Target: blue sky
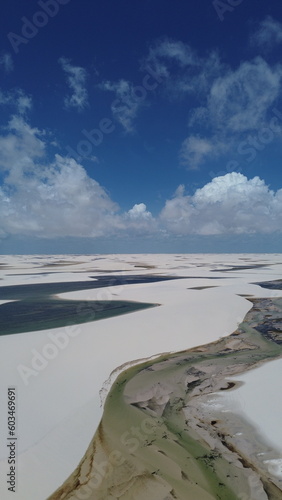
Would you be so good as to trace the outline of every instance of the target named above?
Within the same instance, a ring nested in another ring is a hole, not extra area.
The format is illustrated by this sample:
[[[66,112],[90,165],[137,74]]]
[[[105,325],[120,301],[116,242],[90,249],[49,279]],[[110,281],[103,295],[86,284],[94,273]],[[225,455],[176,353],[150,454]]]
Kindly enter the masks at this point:
[[[44,0],[32,1],[13,0],[7,4],[1,16],[0,71],[0,253],[201,252],[281,252],[282,204],[282,68],[280,55],[282,46],[282,8],[278,1],[250,0],[211,0],[176,2],[171,0],[139,1]]]

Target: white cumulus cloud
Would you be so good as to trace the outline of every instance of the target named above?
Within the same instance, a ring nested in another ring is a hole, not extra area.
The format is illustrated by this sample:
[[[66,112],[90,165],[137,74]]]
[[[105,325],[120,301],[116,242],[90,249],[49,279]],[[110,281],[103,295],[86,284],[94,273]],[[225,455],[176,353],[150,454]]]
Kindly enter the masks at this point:
[[[282,68],[280,65],[271,67],[260,56],[252,61],[241,63],[239,67],[234,71],[230,70],[224,75],[216,79],[212,84],[207,105],[211,123],[216,127],[222,130],[228,129],[232,132],[240,132],[256,130],[265,122],[268,111],[278,97],[281,90]]]
[[[142,94],[142,87],[137,93],[137,88],[130,82],[125,80],[121,80],[117,82],[111,82],[107,81],[99,85],[99,88],[105,91],[109,91],[114,93],[116,98],[111,105],[111,109],[113,116],[122,127],[126,133],[130,133],[134,132],[134,122],[140,108],[144,103],[146,95],[145,88]]]
[[[54,138],[45,131],[31,126],[22,115],[14,115],[0,134],[0,167],[2,182],[0,189],[0,236],[15,235],[34,236],[44,238],[77,237],[121,237],[140,236],[149,237],[203,235],[282,233],[282,188],[274,193],[259,176],[249,179],[242,174],[234,172],[215,178],[189,196],[185,194],[185,186],[179,186],[172,198],[167,200],[158,215],[153,215],[143,202],[134,204],[128,211],[122,213],[105,189],[94,179],[89,176],[84,167],[73,159],[56,154],[50,162],[49,146],[54,143]]]
[[[185,164],[190,168],[198,168],[207,160],[216,158],[225,153],[235,151],[239,144],[244,138],[243,134],[252,134],[267,126],[270,119],[271,111],[281,97],[282,65],[268,62],[260,56],[250,60],[242,60],[235,68],[225,64],[215,50],[203,55],[181,41],[165,39],[157,42],[149,50],[148,56],[143,62],[143,69],[151,67],[162,81],[160,88],[161,95],[170,100],[179,99],[187,109],[188,133],[183,129],[183,138],[179,153],[181,163]],[[279,23],[268,17],[262,24],[260,35],[260,40],[274,40],[278,43],[282,37]]]
[[[9,53],[5,53],[0,56],[0,68],[2,68],[5,72],[6,73],[10,73],[14,68],[13,60],[11,54]]]
[[[278,98],[281,94],[282,65],[271,66],[260,56],[251,61],[242,62],[236,70],[229,69],[212,81],[206,99],[206,106],[200,106],[194,109],[190,118],[190,128],[194,130],[198,128],[202,132],[196,136],[192,131],[183,142],[180,152],[181,161],[187,164],[189,168],[197,168],[205,161],[230,151],[243,140],[246,134],[257,132],[268,125],[269,115]]]
[[[164,39],[153,46],[149,48],[149,53],[146,59],[146,63],[153,64],[157,69],[161,59],[164,65],[164,61],[175,60],[181,67],[185,67],[189,65],[199,65],[199,60],[195,52],[189,45],[177,40]],[[167,76],[169,71],[169,67],[163,68],[163,76]]]
[[[17,113],[20,114],[24,114],[29,110],[31,109],[32,105],[32,99],[31,97],[26,95],[21,89],[13,90],[4,92],[0,90],[0,105],[9,106],[15,108]]]
[[[22,117],[14,116],[6,128],[6,133],[0,137],[0,167],[3,173],[4,181],[0,189],[1,234],[18,234],[31,235],[50,238],[65,236],[95,236],[106,235],[123,224],[117,214],[118,208],[117,204],[112,201],[103,187],[93,179],[88,176],[84,168],[74,160],[56,154],[52,162],[47,162],[46,155],[49,144],[45,132],[30,126]]]
[[[267,51],[274,47],[274,46],[278,45],[282,43],[282,24],[276,20],[271,16],[267,16],[260,24],[256,31],[251,35],[250,42],[252,46],[257,47],[261,50]]]
[[[202,235],[256,233],[262,233],[281,232],[282,224],[282,188],[276,192],[269,189],[265,182],[258,177],[250,179],[239,173],[234,172],[215,178],[202,188],[197,190],[193,196],[186,196],[182,187],[178,189],[174,197],[167,201],[160,215],[160,220],[169,232],[180,235],[197,234]]]
[[[147,56],[142,63],[142,69],[149,67],[153,69],[159,78],[163,78],[161,89],[166,89],[166,95],[172,99],[195,93],[199,94],[206,91],[209,86],[211,79],[218,75],[223,67],[218,55],[214,50],[205,56],[201,56],[189,45],[177,40],[163,39],[150,47],[149,52]]]
[[[70,60],[66,58],[62,57],[59,60],[60,65],[67,76],[67,82],[69,87],[72,92],[71,95],[66,96],[64,103],[67,108],[75,108],[79,111],[81,111],[88,106],[88,93],[86,87],[86,82],[87,74],[85,69],[81,67],[72,65]]]
[[[126,230],[133,234],[150,234],[155,231],[158,231],[159,229],[157,220],[152,216],[151,212],[147,210],[147,206],[143,203],[139,203],[134,205],[128,212],[124,214],[123,218],[125,223]]]
[[[84,168],[73,159],[56,154],[52,161],[47,160],[50,145],[56,145],[56,141],[45,131],[31,126],[22,115],[13,115],[0,137],[0,170],[4,179],[0,188],[0,236],[15,235],[33,236],[46,238],[71,237],[95,237],[126,234],[151,234],[153,230],[158,230],[156,221],[144,203],[135,204],[128,212],[120,213],[119,206],[110,197],[106,190],[95,180],[89,176]]]
[[[143,219],[147,220],[152,218],[152,214],[148,211],[146,205],[143,203],[139,203],[141,204],[135,204],[132,209],[129,210],[128,213],[130,219],[135,220],[139,219]]]
[[[214,155],[217,156],[224,146],[223,144],[219,147],[215,139],[211,140],[212,139],[202,138],[198,136],[191,135],[183,141],[180,152],[180,159],[182,164],[188,166],[189,169],[197,169],[200,164],[206,159]]]

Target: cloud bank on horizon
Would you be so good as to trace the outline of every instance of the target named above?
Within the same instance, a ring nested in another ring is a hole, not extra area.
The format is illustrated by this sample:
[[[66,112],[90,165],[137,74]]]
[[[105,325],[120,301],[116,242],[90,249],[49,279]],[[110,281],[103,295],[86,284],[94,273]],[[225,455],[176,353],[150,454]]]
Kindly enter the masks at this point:
[[[21,234],[45,238],[66,237],[94,237],[129,234],[162,235],[175,235],[180,236],[192,234],[205,235],[256,233],[270,233],[282,230],[282,188],[275,192],[269,189],[265,182],[257,176],[250,179],[237,171],[213,178],[211,182],[196,190],[192,196],[185,195],[185,187],[180,185],[171,198],[166,201],[159,214],[153,216],[143,202],[137,203],[126,212],[121,212],[117,203],[111,199],[105,188],[88,175],[84,167],[71,158],[56,153],[52,161],[48,163],[47,154],[52,142],[46,131],[31,127],[22,115],[18,114],[12,116],[6,128],[6,133],[0,137],[0,164],[5,179],[0,191],[0,210],[2,215],[0,225],[0,236],[15,235]],[[23,106],[17,101],[19,111]],[[22,99],[29,99],[21,94]]]
[[[136,236],[167,238],[179,238],[191,235],[207,236],[222,235],[282,234],[282,187],[270,188],[264,177],[253,172],[243,172],[237,161],[228,161],[228,168],[222,170],[222,165],[235,154],[251,164],[260,152],[272,144],[282,147],[282,112],[279,107],[282,100],[282,66],[278,58],[269,55],[282,45],[282,24],[269,15],[253,25],[248,36],[248,56],[234,63],[225,59],[222,50],[194,48],[191,43],[166,36],[158,37],[148,45],[147,52],[139,61],[139,71],[143,73],[142,84],[138,85],[117,70],[117,78],[101,74],[92,64],[84,65],[76,54],[75,58],[59,55],[54,61],[61,73],[60,93],[61,112],[79,116],[93,112],[104,98],[112,117],[103,130],[104,134],[120,133],[122,140],[136,141],[140,135],[139,128],[153,108],[170,106],[172,110],[181,110],[184,119],[181,133],[172,139],[164,137],[164,143],[173,143],[175,153],[173,169],[185,172],[185,177],[209,168],[219,172],[201,178],[193,188],[187,182],[167,183],[165,196],[161,197],[156,210],[155,201],[132,194],[130,205],[108,187],[106,176],[98,181],[88,162],[104,163],[102,150],[96,150],[94,133],[82,131],[84,135],[73,155],[67,154],[70,150],[57,135],[58,127],[37,125],[34,111],[40,107],[39,99],[17,86],[0,90],[0,106],[5,112],[0,135],[0,238],[22,235],[46,239],[66,237],[85,238]],[[6,79],[14,73],[16,64],[9,51],[0,54],[0,70]],[[167,168],[159,182],[164,182],[169,172]],[[101,130],[95,129],[95,133],[102,135]],[[83,152],[82,145],[86,146],[87,154]]]

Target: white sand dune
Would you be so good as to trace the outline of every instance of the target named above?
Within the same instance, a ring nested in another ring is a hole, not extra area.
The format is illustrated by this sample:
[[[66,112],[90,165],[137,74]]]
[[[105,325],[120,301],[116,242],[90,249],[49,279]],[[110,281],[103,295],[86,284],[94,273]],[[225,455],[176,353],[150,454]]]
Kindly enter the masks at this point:
[[[61,294],[64,299],[95,300],[125,300],[156,303],[161,306],[68,328],[60,328],[0,337],[0,407],[5,409],[7,404],[7,386],[16,386],[18,403],[17,411],[18,457],[18,488],[13,497],[17,500],[43,500],[57,488],[73,470],[83,455],[93,436],[102,414],[99,392],[112,371],[125,363],[153,356],[160,353],[178,351],[216,340],[233,332],[251,307],[251,303],[238,294],[261,296],[281,296],[281,292],[262,289],[252,282],[275,280],[281,276],[282,266],[282,255],[177,255],[56,256],[1,257],[1,262],[7,264],[7,271],[3,265],[1,272],[2,285],[27,284],[66,281],[82,281],[116,270],[118,274],[155,274],[183,276],[187,279],[95,289]],[[0,499],[8,500],[11,496],[6,487],[7,459],[7,430],[4,424],[0,432]],[[222,270],[234,265],[245,265],[265,264],[264,268],[246,269],[226,272]],[[23,377],[23,366],[32,369],[34,373]],[[197,290],[192,287],[215,287]]]

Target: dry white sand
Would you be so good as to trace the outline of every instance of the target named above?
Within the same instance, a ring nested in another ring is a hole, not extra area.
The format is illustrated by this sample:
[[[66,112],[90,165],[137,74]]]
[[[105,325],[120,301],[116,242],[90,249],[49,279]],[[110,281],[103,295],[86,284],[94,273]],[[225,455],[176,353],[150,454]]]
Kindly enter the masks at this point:
[[[71,329],[64,328],[0,337],[0,407],[6,409],[7,387],[15,385],[17,389],[18,447],[18,491],[12,496],[17,500],[43,500],[57,488],[76,467],[93,436],[102,414],[99,392],[112,371],[125,363],[153,356],[159,353],[183,350],[201,344],[213,341],[234,331],[252,305],[238,294],[253,294],[257,296],[281,296],[281,292],[265,290],[250,283],[278,279],[282,274],[282,255],[124,255],[120,256],[59,256],[1,257],[0,261],[9,264],[9,269],[0,271],[3,285],[82,280],[111,271],[118,270],[117,274],[156,274],[184,276],[188,279],[155,283],[121,286],[67,293],[60,297],[84,300],[130,300],[157,303],[161,306],[78,326]],[[7,430],[4,424],[0,432],[0,500],[11,498],[6,486],[7,460]],[[248,265],[259,263],[272,264],[269,267],[225,272],[219,270],[231,265]],[[32,369],[34,373],[24,379],[20,365]],[[191,287],[214,286],[203,290],[193,290]],[[67,261],[73,265],[63,265],[62,261]],[[54,267],[45,267],[50,262]],[[224,279],[209,279],[218,276]],[[146,269],[146,265],[156,266]],[[210,272],[211,268],[220,271]]]
[[[242,386],[228,393],[217,395],[217,398],[213,398],[215,405],[217,399],[221,407],[221,411],[231,411],[243,417],[252,424],[255,431],[273,450],[277,450],[281,457],[280,459],[266,459],[265,462],[268,466],[270,472],[278,477],[282,478],[282,440],[281,423],[282,409],[281,386],[282,360],[278,359],[267,363],[242,375],[228,378],[228,380],[242,382]],[[244,432],[244,427],[241,431]]]

